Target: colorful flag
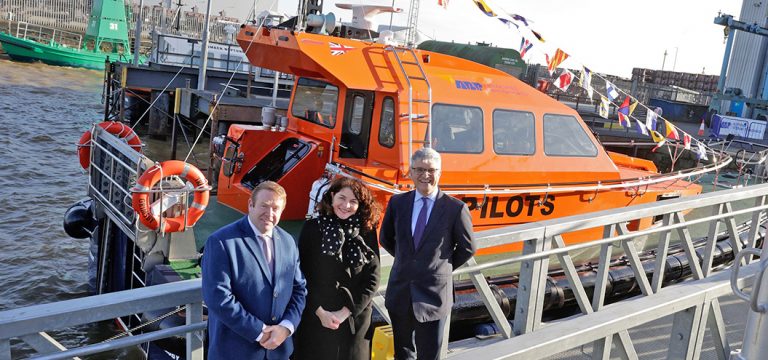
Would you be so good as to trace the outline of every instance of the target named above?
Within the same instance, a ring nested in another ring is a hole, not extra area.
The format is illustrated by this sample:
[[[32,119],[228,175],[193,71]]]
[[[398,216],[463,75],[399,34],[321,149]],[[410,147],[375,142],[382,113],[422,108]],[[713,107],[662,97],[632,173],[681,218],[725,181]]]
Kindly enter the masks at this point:
[[[676,128],[673,124],[666,120],[664,120],[665,122],[665,129],[666,137],[676,140],[680,140],[680,137],[678,132]]]
[[[706,149],[702,143],[700,142],[697,143],[698,153],[698,159],[702,160],[706,160],[708,159],[706,155]]]
[[[629,116],[630,98],[631,97],[627,96],[619,107],[618,112],[619,124],[624,127],[631,127],[631,122]]]
[[[630,105],[629,108],[629,115],[631,118],[631,116],[635,110],[639,102],[635,99],[631,99],[634,100]]]
[[[583,67],[579,81],[580,86],[586,90],[589,96],[590,100],[590,102],[593,96],[593,89],[591,85],[591,70],[585,67]]]
[[[666,140],[664,138],[663,140],[657,143],[655,147],[650,150],[653,152],[655,152],[664,145],[665,145]]]
[[[601,95],[601,103],[599,109],[599,116],[600,116],[607,119],[609,115],[609,108],[610,102],[608,99]]]
[[[615,100],[619,95],[614,85],[610,82],[606,80],[606,92],[607,96],[610,100],[611,101]]]
[[[519,29],[519,27],[515,22],[504,18],[498,17],[496,18],[504,24],[511,28],[511,26],[515,26],[516,29]]]
[[[649,109],[647,109],[646,122],[646,127],[650,130],[656,130],[657,124],[657,116],[656,112],[652,111]]]
[[[438,0],[438,5],[442,6],[445,9],[447,9],[448,4],[448,0]]]
[[[690,150],[691,146],[691,136],[686,133],[683,133],[683,141],[684,147],[686,150]]]
[[[645,135],[649,135],[648,131],[645,125],[645,124],[640,121],[636,121],[635,124],[637,125],[637,129],[638,133]]]
[[[346,54],[347,51],[355,49],[353,48],[355,47],[347,46],[333,42],[329,42],[329,46],[331,54],[331,55],[336,56]]]
[[[548,63],[548,68],[550,75],[553,75],[555,69],[564,61],[570,56],[562,50],[558,48],[553,56]]]
[[[528,21],[526,18],[520,15],[516,14],[509,14],[512,18],[513,19],[517,21],[522,22],[526,27],[529,26]]]
[[[657,131],[653,130],[650,131],[652,139],[652,140],[657,143],[664,142],[665,140],[663,136]]]
[[[573,78],[573,74],[569,71],[568,70],[564,70],[561,74],[561,75],[557,77],[554,82],[554,85],[561,89],[561,90],[565,92],[568,88],[572,82]]]
[[[490,17],[496,17],[496,13],[486,4],[484,0],[473,0],[480,10],[486,15]]]
[[[541,42],[544,43],[545,41],[545,39],[537,32],[531,29],[530,28],[531,33]]]
[[[524,60],[526,56],[528,51],[532,48],[533,45],[534,44],[524,37],[521,36],[521,41],[519,53],[520,53],[520,58]]]

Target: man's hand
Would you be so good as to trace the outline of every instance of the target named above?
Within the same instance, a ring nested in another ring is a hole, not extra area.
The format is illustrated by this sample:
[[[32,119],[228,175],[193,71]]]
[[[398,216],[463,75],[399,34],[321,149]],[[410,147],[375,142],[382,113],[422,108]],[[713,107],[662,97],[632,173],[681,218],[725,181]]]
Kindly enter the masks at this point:
[[[285,327],[280,325],[271,325],[273,326],[268,326],[262,331],[263,335],[259,343],[263,347],[268,350],[273,350],[280,346],[286,339],[290,334],[289,330]]]
[[[315,313],[320,320],[323,326],[327,328],[332,330],[336,330],[343,321],[336,317],[335,312],[331,312],[324,310],[321,305],[317,309]]]

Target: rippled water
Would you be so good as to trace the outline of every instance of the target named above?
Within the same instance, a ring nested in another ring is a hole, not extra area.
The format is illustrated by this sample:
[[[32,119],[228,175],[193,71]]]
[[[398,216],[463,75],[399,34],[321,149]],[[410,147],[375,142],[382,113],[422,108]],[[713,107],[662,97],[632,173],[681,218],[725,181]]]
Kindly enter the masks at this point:
[[[87,283],[88,240],[70,238],[64,232],[62,226],[63,214],[69,206],[86,195],[87,178],[78,163],[75,144],[84,131],[103,118],[103,106],[101,100],[103,74],[97,71],[13,62],[0,56],[0,198],[3,202],[0,208],[0,311],[31,305],[76,298],[90,295]],[[111,324],[99,324],[57,332],[55,337],[67,345],[73,345],[105,338],[112,335]],[[14,357],[26,352],[23,346],[14,344]]]

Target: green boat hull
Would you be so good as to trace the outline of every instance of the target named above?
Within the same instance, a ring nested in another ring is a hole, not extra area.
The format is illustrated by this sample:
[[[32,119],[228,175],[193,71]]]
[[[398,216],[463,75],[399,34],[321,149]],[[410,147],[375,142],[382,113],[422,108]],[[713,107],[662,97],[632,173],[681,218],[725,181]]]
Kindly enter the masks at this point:
[[[12,60],[30,62],[39,61],[51,65],[77,67],[98,70],[104,70],[106,61],[109,56],[109,61],[129,61],[131,60],[120,54],[99,52],[65,47],[57,44],[49,45],[15,37],[0,31],[0,44],[5,52]]]

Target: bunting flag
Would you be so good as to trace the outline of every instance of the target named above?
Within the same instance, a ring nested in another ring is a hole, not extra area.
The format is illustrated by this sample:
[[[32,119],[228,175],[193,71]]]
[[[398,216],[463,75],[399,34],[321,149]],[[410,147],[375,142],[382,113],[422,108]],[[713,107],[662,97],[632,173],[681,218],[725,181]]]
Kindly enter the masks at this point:
[[[698,159],[701,160],[708,160],[707,156],[706,155],[706,149],[702,143],[698,142],[697,144],[698,152]]]
[[[524,60],[528,52],[532,47],[533,45],[534,44],[524,37],[521,36],[521,40],[520,49],[519,51],[521,59]]]
[[[480,10],[486,15],[490,17],[496,17],[496,13],[486,4],[484,0],[473,0]]]
[[[591,85],[591,79],[592,77],[591,70],[585,67],[583,67],[579,81],[580,86],[586,90],[589,96],[590,100],[590,102],[593,97],[593,89]]]
[[[531,29],[530,30],[531,32],[540,42],[544,43],[545,41],[543,37],[537,32]]]
[[[649,109],[648,109],[646,117],[646,127],[650,130],[656,130],[657,124],[657,114]]]
[[[639,102],[639,101],[635,99],[631,99],[634,100],[629,107],[629,116],[631,117],[635,110]]]
[[[650,131],[652,139],[652,140],[657,143],[664,142],[665,140],[663,136],[657,131],[653,130]]]
[[[653,152],[655,152],[664,145],[665,145],[666,140],[664,139],[661,140],[663,141],[658,142],[655,147],[650,150]]]
[[[686,133],[683,133],[683,141],[684,147],[686,150],[690,150],[691,148],[691,136]]]
[[[448,4],[448,0],[438,0],[438,5],[439,5],[445,9],[447,9]]]
[[[643,135],[649,135],[648,131],[645,125],[645,124],[640,121],[635,121],[635,123],[637,126],[637,132]]]
[[[611,101],[615,100],[619,95],[615,87],[611,82],[606,80],[606,92],[607,96],[610,100]]]
[[[608,99],[601,95],[601,103],[599,109],[599,116],[600,116],[607,119],[609,115],[609,108],[610,102]]]
[[[496,18],[504,24],[511,28],[511,26],[513,26],[517,29],[519,30],[519,27],[515,22],[508,19],[502,18]]]
[[[559,48],[558,48],[552,58],[548,60],[548,68],[550,75],[553,75],[555,69],[564,61],[569,57],[569,55]]]
[[[569,71],[568,70],[564,70],[561,74],[561,75],[557,77],[554,82],[554,85],[561,89],[564,92],[566,92],[572,82],[573,78],[573,74]]]
[[[529,26],[528,22],[529,20],[522,16],[517,14],[508,14],[512,17],[511,18],[515,20],[523,23],[526,27]]]
[[[673,124],[666,120],[664,120],[665,122],[665,129],[666,137],[676,140],[680,140],[680,137],[678,132],[676,128]]]
[[[624,127],[631,127],[631,122],[629,116],[630,98],[631,97],[627,96],[619,107],[618,112],[619,124]]]

